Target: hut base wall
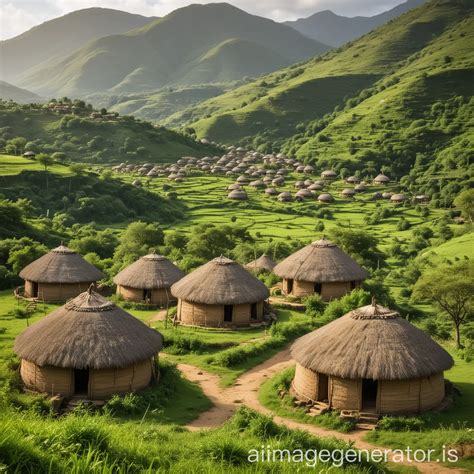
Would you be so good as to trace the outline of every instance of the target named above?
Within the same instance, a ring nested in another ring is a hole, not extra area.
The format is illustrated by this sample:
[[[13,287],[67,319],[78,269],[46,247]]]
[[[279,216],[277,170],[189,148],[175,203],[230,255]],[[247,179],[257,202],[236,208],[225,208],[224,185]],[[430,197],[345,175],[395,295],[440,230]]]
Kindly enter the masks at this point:
[[[323,301],[327,301],[344,296],[352,291],[352,286],[351,282],[327,282],[321,284],[321,297]],[[294,280],[293,287],[291,292],[288,291],[288,281],[286,278],[283,283],[283,293],[297,297],[303,297],[315,294],[315,283],[306,281]],[[355,289],[360,286],[360,282],[354,282]]]
[[[29,389],[53,395],[59,394],[63,396],[71,396],[73,393],[73,373],[71,369],[48,366],[38,366],[32,362],[21,360],[20,374],[25,386]]]
[[[299,364],[296,364],[295,376],[293,382],[293,388],[298,398],[305,400],[309,400],[313,401],[317,400],[318,396],[318,378],[317,374],[311,370],[304,367]]]
[[[123,286],[118,285],[116,293],[120,297],[125,300],[140,303],[144,303],[144,290],[140,289]],[[161,306],[165,306],[170,303],[177,301],[172,297],[170,289],[167,290],[163,288],[158,289],[151,290],[151,295],[150,304],[155,305]]]
[[[336,377],[330,377],[329,398],[331,407],[340,410],[344,409],[349,410],[360,410],[361,408],[360,400],[361,392],[361,383],[359,380],[349,379],[344,379]]]
[[[91,370],[89,382],[89,397],[93,399],[103,399],[108,398],[115,394],[138,391],[149,385],[152,377],[152,365],[153,361],[150,359],[138,363],[133,366],[120,369],[113,369]]]
[[[262,321],[263,315],[263,301],[257,302],[257,319],[251,319],[251,304],[247,304],[233,305],[233,312],[232,321],[224,321],[224,305],[212,305],[193,303],[188,302],[184,300],[179,300],[178,307],[178,319],[182,325],[188,325],[210,327],[239,327],[248,326],[250,323]]]
[[[85,282],[69,284],[49,283],[38,283],[38,294],[36,295],[32,294],[34,284],[31,282],[26,282],[25,287],[25,297],[36,297],[47,302],[62,302],[75,297],[88,290],[88,289],[93,282]]]

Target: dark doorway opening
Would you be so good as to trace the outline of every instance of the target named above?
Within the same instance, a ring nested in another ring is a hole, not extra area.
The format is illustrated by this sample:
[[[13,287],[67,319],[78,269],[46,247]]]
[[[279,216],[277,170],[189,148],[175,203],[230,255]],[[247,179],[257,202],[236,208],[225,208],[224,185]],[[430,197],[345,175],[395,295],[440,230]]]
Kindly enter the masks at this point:
[[[352,289],[353,291],[356,287],[356,283],[355,281],[351,281],[350,284],[351,291]]]
[[[151,289],[144,289],[143,292],[143,300],[146,301],[151,301],[152,291]]]
[[[227,322],[232,322],[233,316],[233,305],[224,305],[224,321]]]
[[[74,393],[77,394],[88,395],[89,377],[89,369],[74,369]]]
[[[314,292],[317,294],[321,295],[322,291],[322,284],[320,283],[315,283],[314,286]]]
[[[375,410],[376,406],[378,387],[378,382],[370,379],[363,379],[362,388],[362,408],[365,410]]]
[[[38,296],[39,290],[39,286],[37,282],[33,282],[32,285],[32,297],[37,298]]]
[[[250,315],[251,319],[255,320],[258,319],[257,308],[257,303],[252,303],[251,306],[250,310],[251,308]]]
[[[293,292],[293,281],[294,283],[293,279],[288,279],[287,282],[287,293],[290,294]]]
[[[328,387],[329,383],[328,376],[323,374],[318,374],[318,398],[317,396],[318,401],[327,401],[328,399]]]

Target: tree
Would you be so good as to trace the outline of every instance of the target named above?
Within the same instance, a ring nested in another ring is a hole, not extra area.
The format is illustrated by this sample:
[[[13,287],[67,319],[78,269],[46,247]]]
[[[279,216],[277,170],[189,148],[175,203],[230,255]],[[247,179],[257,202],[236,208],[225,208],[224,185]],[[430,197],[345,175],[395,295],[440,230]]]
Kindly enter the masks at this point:
[[[54,162],[50,155],[44,153],[40,153],[36,158],[37,160],[44,168],[46,176],[46,188],[48,191],[49,187],[49,182],[48,169]]]
[[[455,207],[459,209],[464,219],[472,224],[474,219],[474,189],[470,189],[460,193],[454,200]]]
[[[462,348],[460,330],[461,326],[473,316],[474,312],[474,263],[469,261],[456,264],[451,266],[447,265],[431,271],[426,271],[419,279],[415,285],[412,297],[413,301],[433,301],[441,310],[445,312],[454,324],[456,335],[456,343],[458,348]]]

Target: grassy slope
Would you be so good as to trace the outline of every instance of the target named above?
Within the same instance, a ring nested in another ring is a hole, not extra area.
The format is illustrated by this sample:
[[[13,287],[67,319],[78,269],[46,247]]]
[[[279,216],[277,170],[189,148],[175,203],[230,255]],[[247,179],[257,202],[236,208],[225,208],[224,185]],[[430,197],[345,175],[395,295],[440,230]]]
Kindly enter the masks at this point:
[[[271,87],[262,87],[260,80],[219,97],[205,102],[193,109],[171,118],[168,123],[176,123],[183,120],[190,121],[199,135],[227,142],[235,141],[256,134],[251,122],[260,122],[259,131],[267,129],[270,136],[289,135],[294,134],[297,123],[321,117],[336,106],[342,104],[345,97],[355,96],[378,79],[396,70],[401,62],[426,46],[446,29],[466,16],[465,8],[469,8],[466,1],[447,2],[433,1],[417,9],[409,12],[342,48],[330,52],[298,67],[303,72],[296,77],[291,77],[291,69],[275,72],[264,79]],[[291,108],[291,104],[298,105],[296,114]],[[202,118],[208,114],[212,114],[211,118]]]
[[[97,123],[87,118],[81,118],[82,122],[73,121],[71,125],[63,126],[64,116],[39,108],[22,108],[9,105],[0,105],[0,128],[4,128],[9,137],[21,136],[30,141],[35,141],[40,148],[47,146],[44,151],[52,153],[58,151],[65,152],[69,160],[82,162],[93,161],[111,162],[134,161],[170,162],[186,155],[203,156],[216,150],[212,147],[202,145],[188,138],[164,128],[157,129],[148,124],[129,120],[125,121]],[[128,153],[120,150],[127,140],[130,144],[129,151],[135,151],[139,146],[145,149],[139,153]]]
[[[17,175],[24,171],[44,171],[44,167],[39,162],[20,156],[8,155],[0,154],[0,176],[8,176]],[[49,172],[58,175],[71,175],[70,167],[56,163],[48,168]]]
[[[338,160],[347,161],[360,159],[357,154],[352,155],[349,150],[353,136],[361,136],[363,141],[356,141],[356,150],[361,151],[377,147],[377,142],[385,134],[392,134],[386,143],[395,146],[404,139],[404,135],[415,120],[424,118],[434,103],[441,102],[454,96],[461,96],[469,98],[472,92],[472,73],[474,66],[472,51],[474,44],[474,17],[471,16],[447,31],[419,54],[411,57],[408,63],[383,79],[381,84],[392,84],[368,98],[358,105],[338,114],[335,118],[321,133],[338,138],[327,143],[321,143],[317,137],[309,138],[306,143],[294,148],[298,157],[303,158],[317,156],[337,156]],[[433,136],[433,140],[443,141],[448,144],[457,135],[466,136],[470,124],[464,123],[465,131],[458,129],[451,137]],[[396,125],[383,125],[383,121],[394,121]],[[445,57],[451,58],[451,62],[446,63]],[[376,129],[372,130],[372,124],[376,124]]]
[[[18,103],[24,103],[41,102],[45,100],[36,94],[25,89],[20,88],[13,85],[4,81],[0,81],[0,98],[3,100],[12,100]]]

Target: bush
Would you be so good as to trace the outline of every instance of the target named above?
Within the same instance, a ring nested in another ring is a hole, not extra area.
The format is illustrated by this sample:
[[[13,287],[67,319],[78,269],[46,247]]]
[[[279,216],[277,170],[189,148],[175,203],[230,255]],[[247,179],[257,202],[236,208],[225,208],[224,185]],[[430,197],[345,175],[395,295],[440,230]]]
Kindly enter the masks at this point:
[[[319,316],[323,313],[326,306],[319,294],[315,294],[305,298],[305,303],[306,313],[308,316],[315,317]]]
[[[393,417],[385,416],[380,419],[377,424],[377,428],[388,431],[421,431],[425,425],[425,421],[421,418],[417,417]]]

